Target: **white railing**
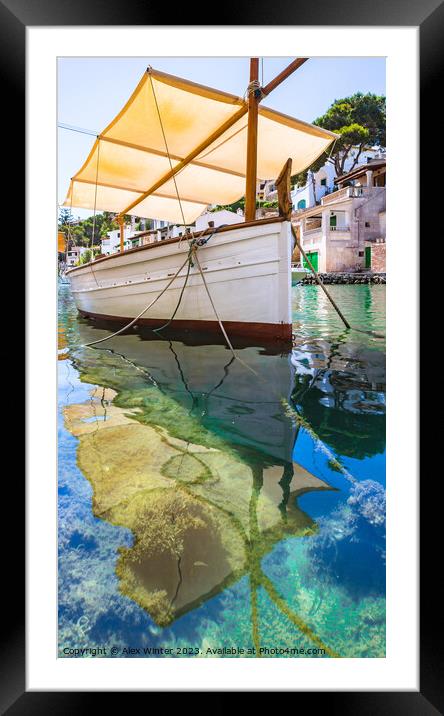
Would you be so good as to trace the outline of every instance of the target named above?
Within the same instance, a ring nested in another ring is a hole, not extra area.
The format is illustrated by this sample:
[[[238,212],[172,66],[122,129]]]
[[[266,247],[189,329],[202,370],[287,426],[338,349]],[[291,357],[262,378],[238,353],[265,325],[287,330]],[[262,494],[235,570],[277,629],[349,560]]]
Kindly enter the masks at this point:
[[[350,232],[350,227],[348,226],[331,226],[329,227],[330,231],[339,232]]]
[[[346,198],[357,198],[362,197],[369,194],[375,187],[359,186],[349,186],[338,190],[332,193],[323,196],[321,201],[322,205],[324,205],[336,202]]]

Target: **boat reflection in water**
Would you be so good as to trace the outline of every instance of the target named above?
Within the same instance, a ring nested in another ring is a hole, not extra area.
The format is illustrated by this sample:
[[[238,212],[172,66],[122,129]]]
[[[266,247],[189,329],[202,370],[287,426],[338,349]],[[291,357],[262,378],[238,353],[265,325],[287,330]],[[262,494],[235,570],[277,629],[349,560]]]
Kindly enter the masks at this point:
[[[141,607],[163,631],[246,577],[249,585],[251,639],[258,653],[261,647],[261,601],[265,595],[284,620],[296,627],[304,640],[330,656],[340,655],[331,633],[319,627],[310,611],[303,613],[274,577],[276,547],[297,536],[302,546],[310,540],[317,545],[316,564],[308,575],[300,571],[300,596],[303,580],[319,575],[321,551],[324,547],[326,524],[318,523],[300,503],[310,495],[347,493],[352,500],[357,484],[349,484],[335,467],[322,473],[307,468],[307,460],[298,461],[298,441],[302,435],[302,457],[306,438],[328,444],[327,454],[348,455],[357,444],[361,455],[378,453],[384,438],[376,417],[384,417],[378,398],[368,400],[368,394],[382,395],[377,366],[370,382],[361,356],[363,373],[358,376],[349,347],[319,341],[301,359],[300,346],[292,353],[274,355],[259,348],[238,348],[238,354],[256,375],[235,359],[224,345],[188,345],[184,342],[137,330],[114,338],[95,348],[83,348],[84,344],[110,334],[110,327],[78,318],[76,345],[71,345],[70,358],[82,381],[98,387],[91,389],[88,400],[64,406],[65,427],[79,439],[76,462],[93,487],[93,514],[109,523],[132,530],[133,543],[120,548],[116,567],[119,591]]]
[[[94,513],[133,530],[136,544],[121,555],[117,568],[122,590],[145,608],[159,625],[167,624],[248,573],[254,590],[268,578],[261,572],[260,560],[285,535],[307,535],[316,528],[311,518],[297,507],[297,497],[309,490],[327,490],[330,486],[291,460],[297,431],[291,420],[282,415],[281,398],[289,399],[294,379],[289,355],[265,356],[255,349],[242,350],[242,358],[258,375],[253,375],[221,345],[195,347],[162,339],[148,339],[134,333],[108,340],[97,374],[97,350],[81,349],[75,353],[75,366],[89,382],[97,382],[108,387],[108,393],[94,395],[86,405],[67,408],[65,414],[72,431],[80,438],[78,462],[94,488]],[[101,337],[102,330],[82,322],[79,328],[82,343]],[[110,389],[120,391],[109,406]]]

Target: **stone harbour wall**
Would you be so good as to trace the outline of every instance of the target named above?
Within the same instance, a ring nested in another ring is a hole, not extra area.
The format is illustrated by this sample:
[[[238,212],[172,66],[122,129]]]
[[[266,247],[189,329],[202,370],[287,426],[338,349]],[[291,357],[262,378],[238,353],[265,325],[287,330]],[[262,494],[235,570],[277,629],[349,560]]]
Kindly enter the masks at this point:
[[[331,272],[329,273],[320,273],[318,274],[324,284],[346,284],[350,285],[355,284],[386,284],[386,272],[361,272],[357,273],[345,272],[341,273],[337,272]],[[301,284],[309,285],[315,284],[316,280],[313,274],[311,272],[300,281]]]
[[[371,254],[371,267],[373,272],[379,272],[377,273],[385,272],[386,268],[386,242],[378,242],[372,245]]]

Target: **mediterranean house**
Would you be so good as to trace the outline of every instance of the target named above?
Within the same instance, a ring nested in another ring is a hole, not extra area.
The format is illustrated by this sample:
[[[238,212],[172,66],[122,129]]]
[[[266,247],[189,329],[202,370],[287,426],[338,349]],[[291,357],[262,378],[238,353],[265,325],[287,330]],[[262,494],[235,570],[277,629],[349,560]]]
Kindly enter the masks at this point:
[[[292,191],[292,202],[295,210],[305,209],[317,205],[325,195],[335,191],[335,182],[336,174],[334,164],[328,161],[316,172],[308,172],[308,176],[307,183],[301,187],[295,187]],[[359,160],[360,164],[364,164],[373,160],[381,158],[381,150],[378,148],[371,148],[359,154]],[[345,162],[344,170],[346,172],[350,171],[358,155],[358,148],[354,148],[350,153]],[[267,191],[267,200],[270,196],[270,191]]]
[[[66,266],[69,267],[75,266],[79,262],[80,258],[84,252],[88,250],[87,247],[81,246],[71,246],[68,250],[66,256]]]
[[[319,205],[306,209],[300,209],[292,214],[292,220],[303,249],[314,268],[320,272],[339,272],[358,271],[364,269],[385,272],[385,218],[386,196],[386,159],[375,159],[355,167],[351,172],[335,178],[336,191],[324,194]]]
[[[107,232],[107,238],[101,239],[101,255],[107,255],[119,252],[120,250],[120,230],[117,229],[112,231]],[[134,230],[130,224],[124,226],[124,246],[125,250],[134,247],[131,240],[135,234]]]

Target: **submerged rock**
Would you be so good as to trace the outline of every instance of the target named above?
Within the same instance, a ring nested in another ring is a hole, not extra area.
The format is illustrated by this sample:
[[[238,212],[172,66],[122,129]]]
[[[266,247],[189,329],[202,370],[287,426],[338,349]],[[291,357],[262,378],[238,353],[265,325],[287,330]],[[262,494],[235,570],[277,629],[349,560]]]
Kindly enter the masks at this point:
[[[279,466],[249,465],[231,450],[212,447],[211,434],[203,430],[207,445],[186,441],[172,435],[162,426],[140,422],[138,399],[130,411],[116,405],[114,391],[99,388],[92,391],[90,400],[82,404],[67,406],[64,412],[66,428],[80,439],[77,454],[78,465],[93,487],[93,514],[115,525],[129,528],[134,536],[132,547],[121,547],[116,567],[120,591],[144,608],[159,626],[168,625],[178,617],[219,592],[245,574],[260,570],[260,560],[284,535],[306,535],[316,530],[316,524],[296,505],[296,497],[308,490],[330,489],[327,484],[296,465]],[[192,435],[198,437],[197,427],[193,425]],[[225,447],[218,437],[213,443]]]

